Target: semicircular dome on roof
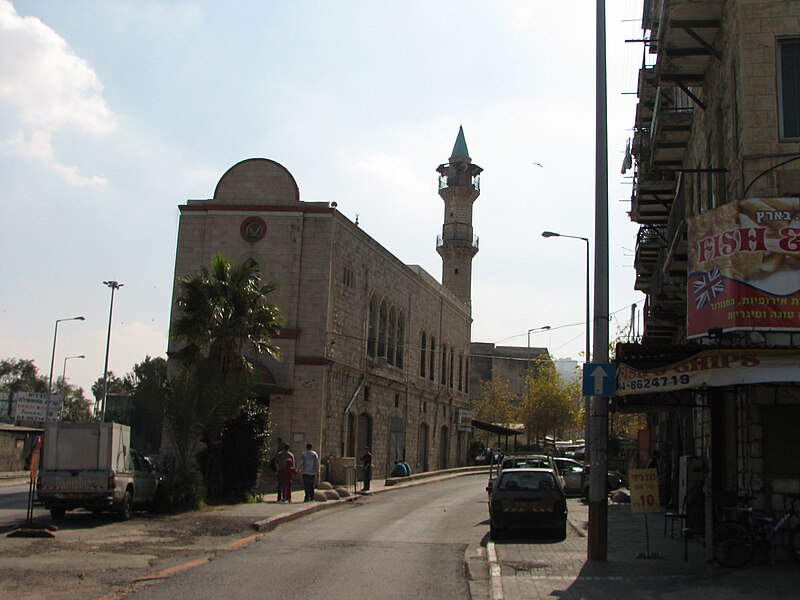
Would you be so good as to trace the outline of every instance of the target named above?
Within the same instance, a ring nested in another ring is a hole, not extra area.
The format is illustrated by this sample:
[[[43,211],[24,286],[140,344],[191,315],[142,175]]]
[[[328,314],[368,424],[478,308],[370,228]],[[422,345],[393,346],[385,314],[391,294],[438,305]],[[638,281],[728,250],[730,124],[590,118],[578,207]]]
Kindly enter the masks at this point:
[[[258,158],[250,158],[242,161],[231,167],[222,177],[217,184],[214,194],[214,201],[218,203],[231,204],[248,204],[285,205],[299,202],[299,189],[293,176],[284,166],[270,159]]]

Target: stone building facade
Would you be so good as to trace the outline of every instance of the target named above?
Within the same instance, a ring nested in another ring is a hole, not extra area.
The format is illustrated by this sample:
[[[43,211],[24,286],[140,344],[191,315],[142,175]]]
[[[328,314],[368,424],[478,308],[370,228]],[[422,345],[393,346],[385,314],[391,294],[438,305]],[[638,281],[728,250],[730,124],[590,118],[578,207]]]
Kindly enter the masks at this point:
[[[280,360],[254,355],[258,376],[272,411],[274,435],[298,449],[311,442],[322,457],[359,457],[367,445],[373,453],[373,477],[383,477],[396,461],[403,459],[416,471],[464,465],[470,429],[462,417],[469,405],[470,283],[469,261],[478,249],[472,238],[471,205],[478,196],[479,168],[472,165],[461,130],[449,163],[440,166],[440,193],[446,205],[459,207],[445,217],[445,228],[437,243],[454,290],[441,285],[419,266],[404,264],[336,209],[336,203],[304,202],[292,174],[283,166],[269,159],[248,159],[233,166],[222,176],[211,200],[191,200],[181,206],[174,279],[194,274],[218,252],[235,262],[255,260],[264,279],[278,286],[267,299],[279,306],[285,324],[276,341],[281,351]],[[448,170],[461,176],[448,181]]]
[[[645,0],[644,5],[645,61],[639,73],[638,105],[627,167],[635,172],[630,217],[640,225],[635,257],[636,288],[646,294],[642,340],[618,347],[618,410],[649,411],[668,481],[666,491],[677,510],[687,503],[702,517],[703,504],[721,508],[747,496],[761,510],[784,510],[790,496],[800,494],[800,443],[794,431],[800,423],[800,375],[794,367],[800,360],[800,324],[796,310],[748,310],[750,306],[798,306],[800,257],[795,246],[781,245],[780,236],[795,236],[800,200],[800,2],[789,0],[731,1]],[[682,486],[684,455],[704,466],[694,490]],[[750,217],[740,207],[765,206]],[[702,259],[715,252],[724,257],[713,264]],[[777,293],[768,290],[778,284],[785,286]]]

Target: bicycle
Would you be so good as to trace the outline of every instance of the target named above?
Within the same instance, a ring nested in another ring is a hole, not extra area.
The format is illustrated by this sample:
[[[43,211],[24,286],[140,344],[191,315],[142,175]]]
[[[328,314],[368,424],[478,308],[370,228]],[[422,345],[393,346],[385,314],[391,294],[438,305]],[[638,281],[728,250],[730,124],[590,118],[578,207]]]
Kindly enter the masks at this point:
[[[752,559],[757,548],[769,553],[772,541],[779,531],[786,531],[785,525],[794,517],[798,523],[789,530],[789,550],[794,560],[800,563],[800,497],[795,497],[790,504],[790,508],[780,515],[770,516],[755,512],[749,507],[739,509],[748,513],[749,518],[746,526],[731,520],[721,522],[715,526],[713,534],[713,557],[715,562],[724,567],[733,568],[743,566]]]

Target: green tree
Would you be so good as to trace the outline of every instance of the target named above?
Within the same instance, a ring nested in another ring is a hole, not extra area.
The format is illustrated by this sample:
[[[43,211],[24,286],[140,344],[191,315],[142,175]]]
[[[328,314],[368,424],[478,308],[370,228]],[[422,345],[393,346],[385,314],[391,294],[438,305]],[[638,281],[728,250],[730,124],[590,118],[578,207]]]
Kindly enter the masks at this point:
[[[21,359],[10,358],[0,360],[0,391],[13,393],[21,391],[47,393],[48,380],[45,376],[39,375],[38,370],[33,361],[29,359]]]
[[[476,419],[485,422],[506,425],[510,424],[514,417],[515,410],[513,404],[515,396],[511,390],[508,381],[500,377],[499,370],[495,368],[492,372],[492,379],[480,381],[481,389],[481,396],[475,403],[473,407]],[[491,434],[481,431],[477,436],[487,443],[491,442]]]
[[[162,357],[151,358],[147,355],[142,362],[134,365],[132,372],[125,378],[133,386],[132,399],[133,407],[130,426],[131,424],[132,445],[143,453],[155,453],[160,449],[167,389],[167,361]]]
[[[87,423],[94,420],[91,403],[90,400],[85,397],[83,388],[66,384],[60,376],[57,383],[57,392],[62,399],[61,421],[70,422]]]
[[[527,431],[534,434],[536,439],[545,434],[551,434],[555,439],[564,431],[574,426],[577,408],[574,397],[570,397],[569,388],[562,380],[549,356],[542,355],[533,360],[534,368],[526,377],[526,392],[519,410],[519,418],[525,425]]]
[[[197,395],[195,409],[205,451],[198,457],[202,465],[209,494],[219,496],[223,493],[222,434],[225,422],[237,417],[252,388],[252,368],[246,357],[248,353],[278,356],[278,348],[271,342],[281,325],[281,318],[277,306],[264,300],[275,288],[273,284],[262,284],[258,267],[252,260],[236,265],[218,253],[212,260],[209,268],[203,267],[197,275],[182,278],[178,283],[179,293],[177,304],[180,313],[173,323],[172,337],[187,344],[176,356],[186,367],[190,367],[191,385]],[[173,418],[169,421],[174,426],[184,426]],[[186,440],[186,434],[182,433],[176,436]]]

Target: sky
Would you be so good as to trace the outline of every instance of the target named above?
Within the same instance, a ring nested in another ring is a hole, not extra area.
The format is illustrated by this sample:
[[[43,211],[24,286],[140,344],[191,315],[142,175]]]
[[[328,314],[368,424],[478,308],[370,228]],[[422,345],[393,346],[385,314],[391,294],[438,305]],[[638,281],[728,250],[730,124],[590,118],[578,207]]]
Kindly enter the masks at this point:
[[[474,205],[473,226],[481,247],[473,262],[472,340],[508,345],[546,347],[555,358],[581,358],[585,344],[585,242],[540,236],[544,230],[593,239],[595,168],[595,2],[552,0],[410,0],[402,4],[351,0],[313,1],[0,0],[0,246],[5,260],[0,295],[0,358],[32,359],[42,375],[49,375],[57,320],[83,315],[86,320],[59,322],[53,372],[86,389],[103,374],[112,294],[104,280],[124,283],[114,297],[108,369],[121,376],[146,357],[166,356],[179,207],[189,199],[209,199],[224,171],[245,158],[262,157],[280,162],[296,177],[302,201],[336,201],[339,210],[406,264],[419,264],[441,282],[441,260],[434,247],[444,219],[435,168],[448,160],[461,125],[473,162],[482,167],[481,194]],[[632,303],[642,307],[643,296],[634,290],[633,252],[637,228],[629,220],[631,181],[619,172],[635,115],[637,77],[642,57],[641,32],[641,0],[606,1],[608,94],[610,336],[629,323]]]

